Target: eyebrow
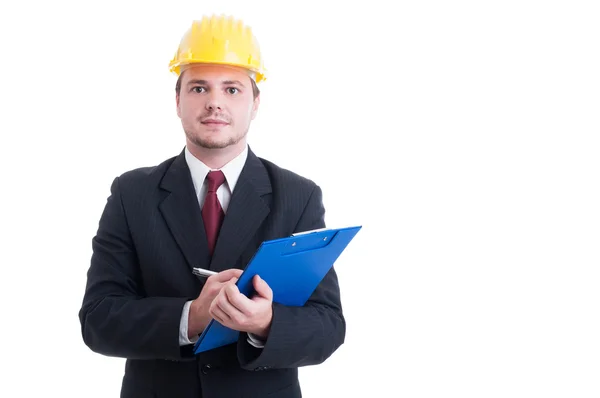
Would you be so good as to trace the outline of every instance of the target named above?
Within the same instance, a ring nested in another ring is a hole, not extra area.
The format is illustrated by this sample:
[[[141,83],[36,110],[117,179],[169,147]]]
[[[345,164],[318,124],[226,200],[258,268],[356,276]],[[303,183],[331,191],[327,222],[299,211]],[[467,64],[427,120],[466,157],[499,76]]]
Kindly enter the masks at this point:
[[[195,80],[191,80],[187,83],[188,87],[190,85],[196,84],[201,85],[208,85],[208,81],[199,79],[193,79]],[[243,83],[238,80],[226,80],[221,82],[222,84],[227,85],[235,84],[240,86],[242,87],[246,87]]]

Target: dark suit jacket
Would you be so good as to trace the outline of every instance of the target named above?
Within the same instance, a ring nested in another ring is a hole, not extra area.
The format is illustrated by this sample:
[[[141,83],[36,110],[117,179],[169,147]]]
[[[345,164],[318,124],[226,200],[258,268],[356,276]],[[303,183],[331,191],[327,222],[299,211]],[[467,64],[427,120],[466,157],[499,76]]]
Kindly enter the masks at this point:
[[[262,241],[325,226],[321,189],[314,182],[259,158],[249,149],[248,158],[232,196],[222,227],[213,258],[210,258],[200,210],[183,152],[157,166],[129,171],[114,180],[93,244],[93,251],[83,303],[79,314],[84,342],[92,351],[108,356],[127,358],[120,397],[214,398],[241,397],[301,397],[297,367],[322,363],[345,341],[345,325],[335,269],[330,271],[304,307],[287,307],[274,303],[272,325],[264,349],[256,349],[246,342],[246,333],[241,333],[238,343],[196,355],[192,351],[193,345],[179,347],[179,326],[184,302],[198,297],[204,283],[191,273],[193,266],[219,271],[234,267],[243,269]]]

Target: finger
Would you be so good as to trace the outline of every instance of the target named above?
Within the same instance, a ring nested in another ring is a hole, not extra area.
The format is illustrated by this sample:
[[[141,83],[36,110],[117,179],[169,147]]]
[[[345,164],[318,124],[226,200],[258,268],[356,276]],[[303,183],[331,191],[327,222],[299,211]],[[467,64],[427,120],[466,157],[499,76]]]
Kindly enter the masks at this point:
[[[221,293],[214,302],[217,307],[230,318],[237,319],[244,314],[238,309],[230,302],[227,294]]]
[[[255,275],[253,279],[253,284],[257,294],[266,299],[270,301],[271,301],[273,297],[273,293],[271,288],[269,286],[259,275]]]
[[[233,306],[240,312],[245,315],[251,315],[251,311],[250,308],[253,304],[246,296],[239,292],[238,286],[233,285],[227,285],[223,290],[227,298],[229,303]]]
[[[212,278],[212,280],[217,282],[224,283],[230,280],[235,277],[240,278],[238,277],[242,274],[243,270],[242,270],[234,268],[219,272],[218,274],[212,275],[208,279]]]
[[[224,325],[226,325],[230,323],[230,318],[220,309],[218,305],[215,305],[211,307],[210,314],[215,320]]]
[[[225,294],[225,292],[227,289],[228,288],[233,288],[237,290],[237,286],[235,285],[238,279],[234,277],[230,280],[226,282],[219,284],[218,290],[219,294]]]

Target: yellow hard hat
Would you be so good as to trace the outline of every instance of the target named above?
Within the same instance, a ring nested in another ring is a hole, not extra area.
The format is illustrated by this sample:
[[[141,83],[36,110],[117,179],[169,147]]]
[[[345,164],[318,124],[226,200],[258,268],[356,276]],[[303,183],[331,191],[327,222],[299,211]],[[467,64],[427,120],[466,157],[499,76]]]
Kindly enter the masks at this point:
[[[252,32],[251,28],[247,26],[241,21],[229,16],[214,16],[204,17],[198,21],[193,21],[191,26],[183,36],[174,57],[169,64],[170,71],[178,75],[182,72],[180,67],[194,63],[203,63],[229,65],[243,68],[253,73],[257,83],[266,79],[266,72],[258,43]]]

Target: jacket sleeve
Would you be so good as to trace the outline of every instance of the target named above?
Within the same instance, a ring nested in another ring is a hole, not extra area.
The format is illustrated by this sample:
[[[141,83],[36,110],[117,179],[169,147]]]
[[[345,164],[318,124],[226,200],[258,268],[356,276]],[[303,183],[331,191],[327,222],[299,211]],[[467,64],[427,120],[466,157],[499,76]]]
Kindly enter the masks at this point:
[[[101,217],[97,233],[92,242],[92,254],[82,306],[79,312],[83,340],[92,351],[108,356],[138,359],[167,359],[180,360],[191,355],[191,349],[179,346],[179,336],[181,315],[187,298],[157,297],[146,297],[141,280],[141,273],[122,202],[119,178],[115,178],[111,187],[111,192]]]
[[[340,299],[340,291],[336,271],[332,268],[324,278],[303,307],[288,307],[273,302],[273,316],[270,331],[263,348],[255,348],[247,342],[247,333],[240,333],[238,344],[238,357],[242,367],[248,370],[264,370],[274,368],[289,368],[320,364],[332,355],[343,343],[345,338],[346,326]],[[322,201],[322,192],[319,186],[315,186],[296,228],[295,233],[325,227],[324,216],[325,211]]]

